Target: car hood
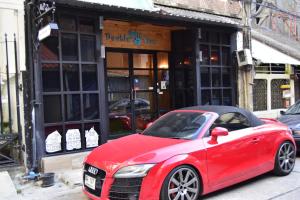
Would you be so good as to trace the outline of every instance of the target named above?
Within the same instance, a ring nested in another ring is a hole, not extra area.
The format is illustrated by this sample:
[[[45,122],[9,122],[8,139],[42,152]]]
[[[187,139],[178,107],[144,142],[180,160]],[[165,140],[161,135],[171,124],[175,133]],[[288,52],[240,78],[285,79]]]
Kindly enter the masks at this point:
[[[300,130],[300,115],[282,115],[278,120],[283,123],[289,126],[289,128],[293,129],[294,130]]]
[[[94,166],[104,170],[108,173],[114,173],[118,169],[124,166],[147,163],[158,163],[163,161],[171,157],[185,152],[189,148],[185,148],[184,143],[192,142],[189,140],[175,139],[155,137],[138,134],[128,136],[118,139],[114,140],[100,146],[93,150],[87,157],[86,162]],[[178,147],[174,147],[175,144]]]

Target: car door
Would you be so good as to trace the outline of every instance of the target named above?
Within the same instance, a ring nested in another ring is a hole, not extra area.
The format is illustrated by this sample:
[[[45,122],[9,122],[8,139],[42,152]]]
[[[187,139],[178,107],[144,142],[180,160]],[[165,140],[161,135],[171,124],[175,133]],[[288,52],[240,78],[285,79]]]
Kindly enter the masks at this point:
[[[246,117],[239,113],[227,113],[222,115],[216,120],[211,129],[215,127],[222,127],[227,128],[229,132],[228,136],[224,136],[218,137],[218,144],[210,144],[210,136],[203,139],[207,154],[207,158],[208,178],[210,187],[217,189],[224,187],[240,181],[242,177],[248,174],[255,168],[257,161],[257,149],[259,139],[253,133],[253,129],[250,125]]]

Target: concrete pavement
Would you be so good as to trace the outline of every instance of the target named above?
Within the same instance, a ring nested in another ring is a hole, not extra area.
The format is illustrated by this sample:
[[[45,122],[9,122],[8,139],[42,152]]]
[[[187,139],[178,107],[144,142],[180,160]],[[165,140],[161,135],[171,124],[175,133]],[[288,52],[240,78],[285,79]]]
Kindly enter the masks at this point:
[[[211,194],[204,196],[202,200],[288,200],[300,200],[300,158],[298,155],[294,171],[289,176],[281,177],[277,177],[270,174],[266,174],[236,185]],[[49,188],[42,188],[37,185],[22,190],[18,196],[19,196],[21,200],[41,200],[39,199],[48,200],[52,199],[63,200],[88,200],[82,193],[81,188],[81,170],[74,170],[69,173],[60,174],[56,185]]]

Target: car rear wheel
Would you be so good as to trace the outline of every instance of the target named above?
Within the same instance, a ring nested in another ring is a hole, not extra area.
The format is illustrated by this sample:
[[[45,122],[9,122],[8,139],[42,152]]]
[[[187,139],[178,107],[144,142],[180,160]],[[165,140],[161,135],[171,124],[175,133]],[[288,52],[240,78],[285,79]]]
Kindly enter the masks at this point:
[[[295,147],[291,142],[285,141],[287,142],[282,143],[279,148],[277,152],[275,161],[274,174],[279,176],[283,176],[287,175],[291,173],[295,165],[295,161],[296,155]]]
[[[171,171],[166,178],[163,184],[160,197],[161,200],[197,200],[199,195],[201,185],[199,177],[197,173],[192,167],[185,165],[176,168]]]

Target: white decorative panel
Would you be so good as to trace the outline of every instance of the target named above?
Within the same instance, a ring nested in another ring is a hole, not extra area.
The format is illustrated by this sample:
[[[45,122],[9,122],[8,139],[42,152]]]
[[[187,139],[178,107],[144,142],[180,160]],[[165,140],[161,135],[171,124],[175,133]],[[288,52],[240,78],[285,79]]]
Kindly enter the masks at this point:
[[[47,136],[46,141],[46,152],[51,153],[59,151],[61,151],[61,134],[57,131],[55,131],[53,132]]]
[[[66,134],[66,149],[69,150],[77,149],[81,149],[81,140],[80,133],[79,129],[69,129]]]
[[[93,127],[89,130],[85,130],[86,144],[86,148],[89,148],[98,146],[99,135],[98,134],[94,129],[94,127]]]

